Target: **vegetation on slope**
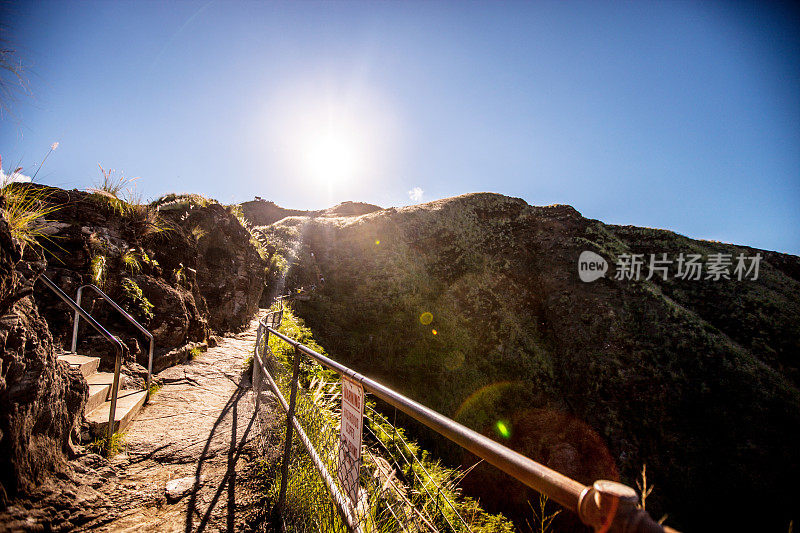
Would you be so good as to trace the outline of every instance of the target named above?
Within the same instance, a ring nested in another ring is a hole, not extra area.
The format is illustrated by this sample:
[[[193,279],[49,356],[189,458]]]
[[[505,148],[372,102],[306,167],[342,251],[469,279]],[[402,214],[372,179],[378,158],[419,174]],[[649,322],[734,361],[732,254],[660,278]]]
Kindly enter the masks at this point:
[[[711,253],[754,254],[754,249],[697,241],[659,230],[617,227],[586,219],[569,206],[530,207],[522,200],[487,194],[478,194],[347,218],[290,217],[260,229],[274,265],[272,287],[307,288],[311,298],[296,307],[333,355],[431,406],[586,484],[600,478],[618,478],[631,486],[644,463],[659,489],[647,501],[655,517],[669,510],[671,524],[687,528],[719,526],[732,506],[740,510],[729,525],[756,524],[766,528],[762,508],[778,509],[766,521],[783,529],[792,517],[789,494],[800,472],[800,458],[786,443],[786,435],[800,431],[800,396],[796,382],[800,291],[798,258],[764,251],[759,280],[681,281],[673,281],[612,279],[613,273],[593,283],[582,283],[577,276],[577,258],[584,249],[600,253],[613,267],[621,253],[700,253],[705,262]],[[464,482],[482,494],[483,503],[522,515],[530,496],[506,489],[505,483],[479,466]],[[450,461],[469,460],[450,453]]]
[[[511,532],[513,525],[500,515],[487,514],[476,500],[462,495],[458,483],[465,473],[445,467],[406,435],[403,429],[395,426],[377,410],[375,400],[369,399],[365,411],[364,446],[364,465],[362,469],[362,485],[370,495],[368,500],[359,504],[358,509],[367,531],[403,531],[410,513],[426,519],[440,531]],[[301,367],[297,412],[307,433],[330,470],[334,473],[338,446],[338,426],[340,395],[339,376],[315,363],[305,360]],[[331,503],[324,484],[299,441],[295,437],[291,459],[285,519],[295,524],[340,523],[332,530],[344,530]],[[272,335],[269,345],[280,368],[274,370],[285,397],[289,397],[289,375],[294,351],[290,345]],[[310,330],[287,307],[279,331],[324,355],[324,349],[315,342]],[[279,489],[280,463],[263,463],[263,473],[268,500],[276,501]],[[402,496],[392,497],[388,486],[400,487]]]

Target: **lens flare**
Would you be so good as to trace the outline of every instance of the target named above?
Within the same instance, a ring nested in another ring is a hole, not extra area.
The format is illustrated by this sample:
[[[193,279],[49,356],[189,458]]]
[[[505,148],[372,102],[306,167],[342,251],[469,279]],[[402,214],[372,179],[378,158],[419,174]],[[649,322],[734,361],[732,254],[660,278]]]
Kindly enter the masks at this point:
[[[511,437],[511,432],[510,423],[503,420],[497,422],[495,427],[498,434],[503,438],[507,439]]]
[[[420,315],[420,321],[423,325],[427,325],[431,324],[433,320],[433,316],[431,312],[425,312]]]
[[[467,421],[461,417],[469,417],[471,413],[478,412],[483,412],[489,406],[493,404],[512,387],[521,385],[521,382],[500,381],[484,386],[475,391],[466,398],[454,413],[453,418],[457,421],[463,423]]]
[[[455,370],[461,367],[465,360],[465,355],[460,351],[456,350],[447,354],[444,360],[445,367],[449,370]]]

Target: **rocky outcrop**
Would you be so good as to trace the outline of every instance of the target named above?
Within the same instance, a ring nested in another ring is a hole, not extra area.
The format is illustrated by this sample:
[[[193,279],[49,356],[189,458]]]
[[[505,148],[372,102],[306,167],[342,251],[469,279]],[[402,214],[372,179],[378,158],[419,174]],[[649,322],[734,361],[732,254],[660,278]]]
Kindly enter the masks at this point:
[[[338,218],[294,216],[259,229],[271,255],[271,291],[305,287],[308,301],[296,301],[296,308],[332,356],[501,441],[588,484],[599,477],[618,478],[632,486],[644,463],[655,489],[646,506],[656,518],[668,512],[670,524],[687,529],[784,529],[792,516],[791,493],[800,473],[800,459],[786,437],[800,432],[800,394],[797,375],[800,350],[800,259],[795,256],[688,238],[666,231],[608,225],[584,218],[570,206],[534,207],[519,199],[493,194],[472,194],[421,205]],[[699,254],[705,263],[715,254],[762,256],[758,279],[676,279],[677,263],[670,264],[668,281],[657,275],[647,279],[647,265],[639,279],[615,279],[617,262],[627,254],[662,255],[677,259],[678,254]],[[480,468],[464,481],[492,509],[500,508],[522,520],[528,510],[525,500],[535,496],[515,493],[504,478],[487,478]],[[606,276],[588,284],[578,277],[578,258],[583,251],[592,251],[610,264]],[[503,487],[502,494],[485,490],[491,486]]]
[[[194,279],[199,293],[205,301],[208,310],[207,319],[210,327],[217,332],[236,330],[246,326],[257,312],[263,286],[266,263],[259,254],[260,245],[231,210],[215,202],[197,203],[180,201],[160,206],[160,213],[181,231],[168,232],[164,244],[156,247],[156,255],[165,267],[174,271],[179,270],[181,264],[189,277]]]
[[[72,370],[65,364],[57,361],[47,323],[40,315],[30,290],[35,273],[28,278],[17,271],[22,256],[19,244],[12,239],[4,210],[0,207],[0,357],[2,364],[0,368],[0,508],[4,507],[7,499],[32,492],[53,474],[68,476],[66,457],[71,451],[70,436],[79,422],[88,393],[88,387],[78,370]]]
[[[156,350],[154,368],[162,368],[159,358],[189,343],[205,341],[212,331],[222,332],[239,328],[247,324],[256,311],[263,283],[264,264],[250,235],[231,210],[198,196],[180,197],[150,205],[125,204],[103,195],[32,185],[42,189],[46,200],[58,209],[48,215],[50,239],[43,242],[49,258],[47,274],[73,298],[79,286],[92,283],[99,286],[154,334]],[[147,366],[148,340],[115,310],[87,289],[82,303],[109,331],[120,336],[127,347],[126,363]],[[37,288],[36,297],[59,345],[69,349],[72,333],[72,314],[68,307],[45,288]],[[112,363],[108,342],[84,324],[79,335],[81,352],[102,357],[107,369]]]

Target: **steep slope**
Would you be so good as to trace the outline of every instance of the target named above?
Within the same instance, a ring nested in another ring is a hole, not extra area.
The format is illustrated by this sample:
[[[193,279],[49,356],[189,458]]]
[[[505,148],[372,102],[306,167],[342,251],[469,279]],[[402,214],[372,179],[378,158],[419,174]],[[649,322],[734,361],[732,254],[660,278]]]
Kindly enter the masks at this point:
[[[800,343],[800,259],[763,250],[758,279],[675,280],[678,265],[671,264],[667,281],[647,277],[646,265],[640,279],[614,279],[615,264],[627,254],[669,254],[700,254],[706,264],[718,253],[752,256],[759,252],[745,247],[693,240],[666,231],[606,225],[583,217],[569,206],[532,207],[522,200],[493,194],[472,194],[421,205],[341,218],[289,217],[259,229],[271,255],[271,292],[305,286],[311,299],[297,302],[297,310],[334,356],[461,421],[506,442],[530,456],[584,482],[618,476],[630,485],[646,462],[649,481],[657,486],[647,505],[653,515],[668,511],[673,525],[691,530],[729,526],[784,529],[792,517],[790,492],[800,472],[800,457],[785,436],[800,432],[800,395],[797,378]],[[464,482],[487,502],[522,517],[525,494],[513,494],[505,481],[480,468]],[[611,265],[607,275],[591,283],[580,281],[577,262],[582,251],[596,252]]]

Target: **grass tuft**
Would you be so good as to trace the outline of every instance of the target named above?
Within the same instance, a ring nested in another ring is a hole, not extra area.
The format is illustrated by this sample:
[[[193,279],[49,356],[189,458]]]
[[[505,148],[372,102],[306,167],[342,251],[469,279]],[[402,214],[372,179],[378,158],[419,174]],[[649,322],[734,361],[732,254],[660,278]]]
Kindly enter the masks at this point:
[[[560,509],[548,513],[547,508],[549,499],[546,495],[540,494],[538,509],[534,508],[532,504],[528,502],[530,508],[535,522],[532,524],[528,521],[528,526],[532,532],[547,533],[552,530],[552,521],[561,513]]]
[[[125,268],[129,270],[133,274],[141,272],[141,265],[134,249],[128,249],[122,254],[121,259]]]
[[[120,215],[126,215],[131,207],[132,202],[127,201],[138,199],[134,184],[138,177],[130,178],[126,178],[121,172],[118,176],[114,169],[104,169],[99,163],[98,165],[102,177],[89,191],[101,197],[106,200],[109,207],[115,212]]]
[[[170,224],[159,215],[157,206],[143,203],[141,194],[135,189],[135,181],[140,178],[126,178],[121,172],[118,176],[113,169],[106,170],[98,164],[102,177],[93,187],[88,189],[96,198],[104,203],[110,211],[123,218],[127,225],[137,237],[143,237],[171,230]]]
[[[48,202],[49,193],[41,188],[17,184],[13,181],[19,170],[18,168],[14,173],[4,179],[0,186],[0,196],[5,197],[5,209],[12,236],[19,241],[24,251],[26,246],[36,249],[43,249],[38,239],[51,239],[46,232],[47,225],[44,217],[58,210],[61,206],[55,206]]]
[[[115,432],[112,436],[111,444],[107,449],[106,445],[107,439],[106,437],[97,438],[88,444],[87,448],[94,453],[110,458],[121,452],[125,451],[127,448],[126,436],[124,432]]]
[[[191,233],[195,241],[198,241],[206,235],[207,235],[207,232],[198,225],[197,225],[192,228]]]
[[[152,397],[157,393],[163,388],[163,384],[161,382],[155,381],[151,381],[151,383],[148,390],[149,392],[149,396]]]
[[[194,347],[193,347],[189,350],[187,359],[190,361],[194,360],[197,357],[202,353],[202,349],[196,346]]]

